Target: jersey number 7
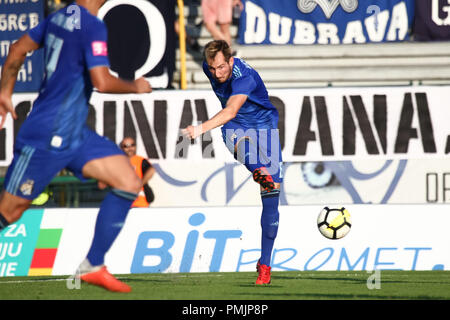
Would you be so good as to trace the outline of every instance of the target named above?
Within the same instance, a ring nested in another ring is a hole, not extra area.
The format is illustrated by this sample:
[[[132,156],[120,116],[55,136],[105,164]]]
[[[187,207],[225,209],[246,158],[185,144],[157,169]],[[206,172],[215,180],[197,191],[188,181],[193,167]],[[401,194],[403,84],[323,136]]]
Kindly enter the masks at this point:
[[[47,46],[46,54],[45,59],[46,66],[47,80],[50,79],[51,75],[52,75],[56,68],[59,57],[63,44],[63,39],[56,37],[54,34],[50,33],[47,36],[46,46]]]

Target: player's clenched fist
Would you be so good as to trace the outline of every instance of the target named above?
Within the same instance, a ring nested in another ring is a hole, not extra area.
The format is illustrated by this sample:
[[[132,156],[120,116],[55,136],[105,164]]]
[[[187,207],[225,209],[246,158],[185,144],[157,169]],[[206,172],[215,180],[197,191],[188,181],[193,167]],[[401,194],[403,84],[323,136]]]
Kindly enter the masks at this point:
[[[145,78],[141,77],[135,80],[135,83],[137,87],[137,92],[140,93],[148,93],[152,92],[152,88],[150,84]]]
[[[182,130],[182,133],[185,137],[190,139],[194,139],[201,135],[202,133],[202,127],[201,125],[197,126],[193,126],[191,125]]]

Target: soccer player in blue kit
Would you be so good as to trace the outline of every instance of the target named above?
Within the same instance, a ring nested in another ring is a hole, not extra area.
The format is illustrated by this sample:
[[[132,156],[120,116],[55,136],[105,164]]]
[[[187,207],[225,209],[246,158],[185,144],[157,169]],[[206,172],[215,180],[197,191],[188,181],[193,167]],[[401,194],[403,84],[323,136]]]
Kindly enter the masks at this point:
[[[128,212],[142,185],[127,157],[115,143],[99,135],[87,127],[88,104],[94,86],[101,93],[147,93],[152,91],[150,84],[143,78],[128,82],[111,75],[109,71],[109,62],[107,54],[107,30],[103,22],[96,17],[99,8],[104,4],[105,0],[77,0],[70,11],[64,8],[50,15],[11,46],[8,56],[2,69],[0,84],[0,101],[1,129],[8,113],[17,118],[11,99],[18,72],[28,52],[43,48],[45,59],[45,75],[37,98],[34,103],[31,111],[18,132],[14,146],[14,156],[6,174],[3,191],[0,196],[0,231],[10,224],[18,220],[29,206],[32,200],[38,196],[60,170],[67,168],[82,180],[86,178],[94,178],[110,186],[111,190],[102,203],[97,217],[94,236],[87,257],[80,265],[77,273],[83,281],[100,286],[112,291],[129,292],[131,288],[111,275],[104,264],[104,257],[121,230]]]
[[[278,231],[279,217],[278,207],[279,203],[280,185],[283,179],[281,170],[282,158],[278,132],[278,111],[270,102],[266,88],[258,73],[243,60],[232,56],[228,44],[222,40],[215,40],[208,43],[204,49],[204,56],[203,69],[210,82],[212,87],[222,106],[222,110],[210,119],[196,126],[189,126],[181,131],[188,138],[193,139],[214,128],[221,126],[223,139],[227,147],[237,160],[243,164],[252,174],[255,181],[260,184],[261,197],[263,208],[261,218],[262,237],[261,246],[261,256],[257,263],[258,277],[256,281],[256,285],[269,284],[271,280],[271,269],[270,265],[273,246]]]

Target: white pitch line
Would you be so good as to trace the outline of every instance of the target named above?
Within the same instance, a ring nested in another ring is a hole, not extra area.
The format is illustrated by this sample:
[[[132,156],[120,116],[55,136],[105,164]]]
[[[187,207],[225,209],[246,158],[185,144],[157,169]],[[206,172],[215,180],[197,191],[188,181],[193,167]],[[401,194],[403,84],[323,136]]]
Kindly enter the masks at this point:
[[[73,277],[70,277],[66,278],[46,279],[24,280],[10,280],[2,281],[0,277],[0,287],[2,284],[6,284],[29,283],[39,282],[66,281],[73,281],[74,279]],[[194,278],[217,277],[221,277],[224,275],[216,274],[196,274],[182,275],[174,273],[167,273],[163,274],[153,274],[152,276],[153,278],[160,277],[165,277]],[[116,277],[117,279],[122,280],[133,280],[133,278],[127,277]],[[135,274],[133,275],[137,275],[139,274]]]
[[[0,285],[4,284],[15,283],[15,284],[20,283],[24,283],[41,282],[45,282],[50,281],[48,282],[55,281],[61,281],[74,280],[71,278],[66,278],[64,279],[45,279],[27,280],[19,280],[5,281],[1,281],[0,279]]]

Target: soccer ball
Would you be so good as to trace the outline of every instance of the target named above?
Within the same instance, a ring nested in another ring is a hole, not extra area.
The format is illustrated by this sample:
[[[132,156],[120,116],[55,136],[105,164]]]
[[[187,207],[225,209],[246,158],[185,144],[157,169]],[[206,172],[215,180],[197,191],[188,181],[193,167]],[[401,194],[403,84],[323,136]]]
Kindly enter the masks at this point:
[[[351,218],[349,212],[344,207],[340,208],[332,208],[324,207],[318,216],[317,223],[319,230],[324,237],[334,240],[342,238],[350,232],[351,226]]]

